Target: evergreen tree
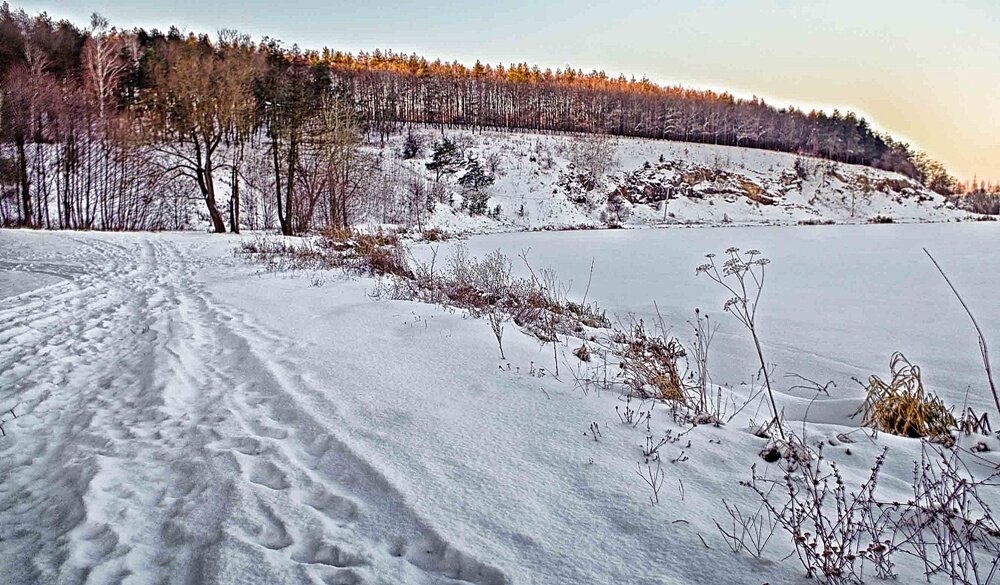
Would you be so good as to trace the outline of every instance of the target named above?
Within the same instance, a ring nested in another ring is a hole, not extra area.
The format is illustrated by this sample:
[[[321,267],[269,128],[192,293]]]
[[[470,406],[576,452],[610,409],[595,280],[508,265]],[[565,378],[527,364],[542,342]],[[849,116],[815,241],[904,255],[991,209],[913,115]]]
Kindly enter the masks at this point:
[[[486,173],[478,159],[470,158],[466,165],[466,171],[458,180],[465,193],[470,213],[474,215],[481,215],[487,212],[489,196],[486,188],[494,182],[494,178]]]
[[[444,138],[434,145],[431,162],[425,164],[428,170],[435,172],[435,178],[438,182],[443,174],[451,174],[459,171],[461,160],[461,156],[455,143],[448,138]]]

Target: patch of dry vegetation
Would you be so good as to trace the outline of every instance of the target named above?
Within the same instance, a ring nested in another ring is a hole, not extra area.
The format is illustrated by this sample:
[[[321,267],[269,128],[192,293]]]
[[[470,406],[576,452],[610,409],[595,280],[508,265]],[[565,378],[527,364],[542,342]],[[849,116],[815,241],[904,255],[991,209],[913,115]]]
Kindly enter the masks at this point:
[[[268,271],[277,271],[343,268],[356,273],[376,276],[389,275],[413,277],[399,235],[382,231],[370,233],[334,228],[325,231],[315,238],[300,238],[260,236],[242,241],[235,254],[243,256],[256,263],[264,265]]]
[[[611,339],[615,342],[614,351],[618,359],[622,379],[633,395],[645,399],[658,399],[683,404],[687,403],[687,390],[678,363],[686,354],[680,342],[675,338],[648,332],[643,321],[638,320],[612,334]]]
[[[505,315],[523,330],[542,341],[554,341],[560,335],[583,336],[588,328],[597,329],[610,327],[610,322],[603,311],[593,304],[579,303],[568,300],[565,289],[553,271],[545,269],[536,273],[522,256],[531,274],[530,279],[513,276],[513,262],[498,250],[481,259],[469,256],[464,246],[457,246],[443,269],[436,268],[436,258],[416,266],[412,278],[395,278],[383,283],[377,294],[397,299],[417,300],[445,305],[466,310],[478,317],[497,312]]]
[[[384,231],[368,232],[330,228],[314,238],[258,237],[242,241],[235,253],[263,266],[269,271],[345,269],[354,273],[380,277],[375,296],[440,304],[464,310],[477,317],[491,316],[497,333],[501,322],[508,319],[540,341],[553,342],[561,335],[585,336],[587,329],[610,328],[609,318],[594,304],[572,302],[567,297],[568,291],[550,268],[536,272],[528,263],[526,255],[522,257],[531,274],[530,278],[514,277],[511,259],[496,250],[482,259],[469,256],[464,246],[457,246],[443,268],[436,267],[436,256],[427,264],[412,261],[398,233]],[[421,235],[427,241],[444,241],[448,236],[443,232],[432,230]]]
[[[863,416],[863,424],[876,430],[896,435],[914,438],[926,437],[937,439],[948,437],[957,424],[956,419],[938,396],[925,391],[919,367],[910,363],[903,354],[897,352],[891,357],[890,366],[891,377],[888,382],[876,375],[871,376],[866,387],[867,398],[859,411]]]

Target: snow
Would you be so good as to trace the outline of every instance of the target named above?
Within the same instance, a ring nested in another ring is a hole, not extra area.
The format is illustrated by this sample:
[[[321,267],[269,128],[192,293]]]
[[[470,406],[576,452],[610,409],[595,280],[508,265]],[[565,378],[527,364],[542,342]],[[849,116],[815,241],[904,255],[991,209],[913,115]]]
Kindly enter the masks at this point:
[[[925,379],[952,404],[964,405],[966,388],[980,388],[984,380],[975,332],[966,314],[922,249],[927,247],[948,272],[987,333],[1000,331],[1000,315],[995,296],[1000,261],[992,251],[1000,233],[995,222],[957,224],[739,227],[714,229],[620,230],[485,235],[416,249],[415,255],[423,260],[435,246],[441,259],[456,245],[466,246],[470,255],[481,257],[497,248],[515,260],[515,270],[527,273],[518,257],[525,249],[534,268],[549,266],[572,287],[570,296],[582,300],[592,263],[594,272],[588,298],[615,315],[634,314],[650,322],[657,317],[654,302],[667,323],[674,325],[674,334],[685,338],[695,307],[709,313],[721,327],[713,347],[716,382],[737,385],[757,369],[749,340],[736,322],[721,312],[726,292],[705,277],[696,277],[694,271],[708,253],[721,254],[729,246],[760,250],[773,262],[767,266],[767,280],[758,315],[769,362],[777,364],[779,375],[795,372],[823,382],[834,379],[844,392],[857,393],[852,377],[865,379],[874,372],[886,371],[893,350],[924,366]],[[969,404],[982,411],[993,402],[979,391],[968,396]]]
[[[453,203],[438,205],[426,224],[453,232],[478,233],[605,226],[610,220],[633,226],[689,224],[782,225],[809,222],[864,223],[879,215],[900,222],[942,222],[968,219],[972,214],[955,209],[944,197],[899,174],[866,167],[758,149],[633,138],[596,138],[583,135],[516,133],[425,128],[418,131],[425,144],[421,158],[400,160],[403,136],[394,137],[381,149],[390,165],[398,165],[409,179],[414,177],[439,186]],[[500,206],[499,217],[471,216],[462,206],[461,169],[440,178],[426,168],[434,143],[446,137],[458,144],[463,157],[495,165],[495,183],[487,188],[490,210]],[[588,189],[578,178],[586,162],[598,158],[608,168],[596,171],[594,184]],[[628,194],[623,218],[609,211],[609,202],[617,191]],[[606,156],[587,156],[596,150]]]
[[[718,583],[807,582],[778,535],[763,561],[729,553],[714,527],[723,500],[750,505],[754,497],[737,483],[747,477],[765,441],[750,434],[745,416],[719,428],[701,426],[663,449],[664,483],[657,506],[636,473],[646,429],[620,424],[612,392],[581,392],[564,369],[559,380],[551,372],[552,350],[508,325],[502,362],[488,324],[433,305],[372,299],[375,281],[341,274],[264,273],[233,254],[239,235],[0,232],[0,401],[5,437],[0,438],[0,571],[7,583]],[[735,245],[758,248],[771,258],[760,318],[766,355],[779,369],[838,384],[831,397],[815,401],[803,426],[810,440],[831,440],[827,455],[843,464],[849,481],[858,482],[883,444],[891,447],[884,488],[889,496],[905,494],[919,443],[885,435],[844,446],[835,436],[853,431],[860,390],[848,378],[886,372],[890,352],[900,350],[923,367],[928,386],[951,404],[988,408],[972,326],[920,248],[928,246],[969,301],[990,341],[996,340],[1000,321],[994,298],[1000,266],[995,254],[996,224],[952,224],[629,230],[488,235],[441,245],[440,255],[461,242],[477,255],[499,247],[514,256],[524,248],[535,266],[551,265],[582,297],[592,260],[595,267],[589,297],[616,314],[653,315],[652,300],[682,339],[694,306],[709,312],[722,328],[712,354],[715,381],[737,385],[752,373],[744,335],[721,314],[722,292],[693,272],[705,253]],[[793,420],[811,398],[781,378],[780,400]],[[653,412],[652,433],[684,432],[663,409]],[[990,437],[984,464],[997,465],[1000,441]],[[912,566],[902,567],[901,583],[922,578]]]

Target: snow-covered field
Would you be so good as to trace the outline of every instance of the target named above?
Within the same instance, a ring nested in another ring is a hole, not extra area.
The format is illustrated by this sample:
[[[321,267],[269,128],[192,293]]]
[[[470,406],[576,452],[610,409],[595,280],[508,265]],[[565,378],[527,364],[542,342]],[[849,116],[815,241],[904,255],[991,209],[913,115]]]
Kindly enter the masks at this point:
[[[720,428],[702,425],[663,449],[664,483],[656,506],[636,472],[647,430],[620,423],[613,393],[583,393],[570,378],[530,373],[552,361],[552,350],[508,326],[502,362],[488,324],[432,305],[371,299],[374,281],[333,273],[263,274],[232,253],[239,237],[196,234],[115,234],[0,231],[0,411],[0,574],[4,583],[771,583],[806,582],[785,540],[776,536],[763,561],[729,553],[715,528],[723,500],[751,504],[754,495],[740,485],[764,444],[740,418]],[[838,386],[810,407],[804,429],[809,441],[828,440],[827,456],[843,465],[848,482],[861,479],[883,445],[891,449],[882,484],[886,497],[905,496],[919,443],[886,435],[845,445],[837,436],[854,430],[861,389],[849,377],[886,374],[890,352],[900,350],[923,367],[927,386],[957,407],[989,408],[975,337],[964,313],[920,249],[928,246],[965,296],[991,342],[999,343],[997,223],[601,231],[477,236],[462,242],[477,254],[501,247],[514,257],[524,248],[535,266],[551,266],[573,285],[570,297],[581,297],[594,262],[590,297],[613,313],[651,316],[653,300],[678,337],[689,338],[686,321],[699,306],[722,325],[711,359],[715,382],[737,385],[753,373],[746,340],[721,311],[724,294],[694,270],[705,254],[734,246],[760,248],[771,260],[760,315],[765,354],[778,373],[793,372]],[[779,397],[791,420],[801,419],[813,395],[787,389]],[[1000,441],[991,437],[987,451],[968,463],[976,470],[999,464]],[[682,432],[666,412],[654,412],[651,433]],[[900,566],[901,583],[923,579],[915,565]],[[780,389],[794,385],[779,374]],[[985,495],[1000,507],[996,490]]]

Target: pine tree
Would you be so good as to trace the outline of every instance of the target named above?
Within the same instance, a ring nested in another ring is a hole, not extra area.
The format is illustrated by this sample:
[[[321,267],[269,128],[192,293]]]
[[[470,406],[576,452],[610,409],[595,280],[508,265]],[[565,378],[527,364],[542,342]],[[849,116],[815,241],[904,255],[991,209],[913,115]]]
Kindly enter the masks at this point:
[[[435,172],[435,180],[438,182],[443,174],[449,174],[457,172],[460,167],[461,157],[458,151],[457,145],[451,140],[447,138],[443,138],[440,142],[435,143],[432,155],[432,161],[425,165],[428,170]]]
[[[494,182],[494,178],[486,173],[478,160],[479,159],[471,158],[466,163],[466,172],[460,177],[458,181],[465,191],[469,210],[472,215],[481,215],[487,212],[489,196],[485,189]]]

